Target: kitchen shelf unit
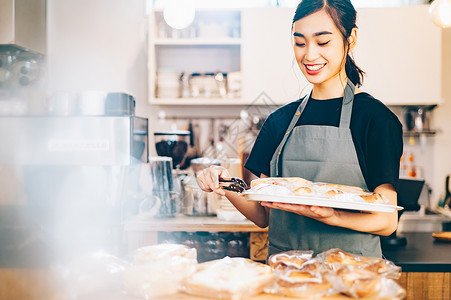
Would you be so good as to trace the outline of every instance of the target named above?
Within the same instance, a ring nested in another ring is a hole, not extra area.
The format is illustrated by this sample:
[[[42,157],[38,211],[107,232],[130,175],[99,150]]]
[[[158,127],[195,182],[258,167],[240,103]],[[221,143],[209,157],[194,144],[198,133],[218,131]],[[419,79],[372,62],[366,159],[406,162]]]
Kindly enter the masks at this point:
[[[434,130],[429,130],[427,131],[403,131],[403,135],[407,137],[412,137],[427,136],[433,136],[438,132]]]
[[[195,106],[210,105],[208,106],[215,105],[241,105],[245,104],[242,99],[237,99],[215,98],[154,98],[151,103],[155,105],[163,105],[174,106],[191,105]]]
[[[214,38],[180,38],[176,39],[170,38],[158,38],[153,41],[154,46],[167,46],[171,45],[178,46],[189,45],[193,45],[216,46],[214,45],[221,46],[234,45],[238,46],[241,45],[241,38],[220,38],[222,39]]]
[[[217,97],[185,97],[175,96],[178,92],[171,90],[172,97],[158,97],[158,72],[167,72],[173,78],[183,73],[187,74],[196,73],[212,73],[221,72],[225,73],[241,71],[241,11],[237,9],[220,10],[208,9],[196,10],[196,15],[192,25],[183,30],[172,30],[164,21],[162,9],[154,9],[149,16],[149,60],[148,64],[149,78],[149,103],[155,105],[243,105],[241,98]],[[173,87],[177,88],[173,79]]]

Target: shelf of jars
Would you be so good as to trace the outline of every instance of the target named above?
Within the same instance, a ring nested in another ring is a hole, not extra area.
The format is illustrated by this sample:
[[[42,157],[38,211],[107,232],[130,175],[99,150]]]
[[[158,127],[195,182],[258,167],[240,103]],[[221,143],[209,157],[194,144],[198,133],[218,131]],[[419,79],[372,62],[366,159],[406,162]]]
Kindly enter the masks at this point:
[[[241,11],[234,9],[226,10],[204,9],[196,10],[192,23],[183,29],[176,29],[171,26],[162,9],[155,9],[149,17],[149,103],[155,105],[244,105],[241,96]]]
[[[428,136],[433,136],[438,132],[434,130],[425,130],[423,131],[403,131],[403,135],[407,137],[411,137]]]

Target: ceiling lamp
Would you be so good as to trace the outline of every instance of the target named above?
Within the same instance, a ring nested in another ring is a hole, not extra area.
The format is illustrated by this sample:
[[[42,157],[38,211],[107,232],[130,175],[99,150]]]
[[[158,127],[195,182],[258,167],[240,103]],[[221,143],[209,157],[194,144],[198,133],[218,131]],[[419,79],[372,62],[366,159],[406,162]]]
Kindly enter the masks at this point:
[[[451,0],[436,0],[431,3],[431,4],[429,8],[429,13],[432,19],[432,22],[439,27],[443,28],[450,27],[451,27]]]
[[[193,22],[195,15],[195,9],[191,2],[193,1],[183,0],[168,0],[164,7],[163,14],[165,22],[171,27],[175,29],[183,29],[189,26]]]

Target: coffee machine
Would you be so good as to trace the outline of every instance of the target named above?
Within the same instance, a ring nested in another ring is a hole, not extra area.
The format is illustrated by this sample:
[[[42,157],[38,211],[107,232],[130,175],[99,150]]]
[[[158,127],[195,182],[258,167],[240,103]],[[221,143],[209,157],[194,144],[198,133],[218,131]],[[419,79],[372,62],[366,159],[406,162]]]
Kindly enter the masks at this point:
[[[64,260],[74,255],[99,250],[118,255],[123,252],[122,221],[129,215],[136,213],[139,200],[137,195],[142,192],[139,185],[142,167],[148,164],[148,119],[134,116],[134,100],[131,95],[105,92],[104,96],[90,102],[90,108],[96,100],[96,111],[84,109],[82,97],[73,97],[72,109],[56,111],[50,109],[40,114],[12,114],[0,116],[0,182],[0,266],[5,267],[45,267],[59,259]]]

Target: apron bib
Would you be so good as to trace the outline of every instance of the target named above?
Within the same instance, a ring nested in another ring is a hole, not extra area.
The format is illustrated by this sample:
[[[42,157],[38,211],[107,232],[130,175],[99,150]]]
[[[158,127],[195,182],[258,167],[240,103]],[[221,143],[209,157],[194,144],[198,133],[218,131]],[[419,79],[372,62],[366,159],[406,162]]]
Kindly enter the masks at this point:
[[[323,182],[356,186],[367,189],[365,181],[361,171],[351,134],[350,125],[355,86],[348,80],[343,100],[339,127],[309,125],[295,126],[306,106],[310,96],[302,101],[295,113],[284,137],[273,155],[271,162],[271,177],[301,177],[316,182]],[[347,252],[365,256],[382,257],[379,236],[360,232],[345,228],[328,225],[310,218],[277,209],[271,209],[269,223],[269,240],[268,255],[290,250],[314,250],[314,255],[332,248],[339,248]]]

